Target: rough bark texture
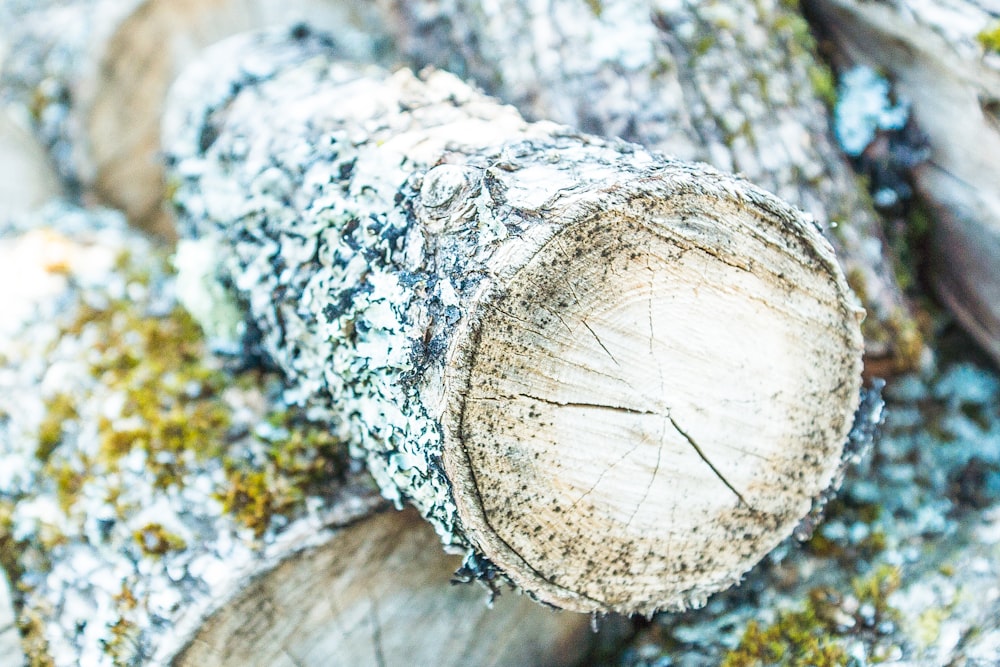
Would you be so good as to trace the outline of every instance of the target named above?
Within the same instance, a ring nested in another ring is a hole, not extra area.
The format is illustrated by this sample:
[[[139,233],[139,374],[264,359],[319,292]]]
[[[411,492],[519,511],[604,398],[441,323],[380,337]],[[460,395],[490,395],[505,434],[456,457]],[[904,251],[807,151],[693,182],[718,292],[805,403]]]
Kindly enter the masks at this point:
[[[401,656],[417,656],[417,663],[519,665],[570,662],[586,649],[586,617],[555,613],[521,597],[505,596],[490,613],[483,590],[450,586],[446,575],[457,563],[427,546],[434,532],[403,517],[369,518],[385,505],[368,477],[350,466],[341,443],[283,398],[277,376],[223,367],[207,350],[191,318],[174,302],[174,279],[167,273],[163,254],[125,228],[120,215],[56,207],[6,229],[0,239],[0,280],[25,285],[21,291],[5,292],[0,333],[0,563],[15,582],[18,624],[30,665],[167,665],[188,645],[189,664],[247,664],[254,655],[260,664],[328,665],[338,655],[348,664],[408,664]],[[266,624],[270,630],[247,634],[246,623]]]
[[[10,0],[0,4],[0,23],[10,27],[10,52],[2,77],[5,93],[33,114],[40,133],[54,157],[61,176],[90,195],[123,210],[132,223],[170,238],[175,234],[173,222],[162,206],[164,188],[159,136],[160,116],[166,91],[180,69],[204,47],[227,36],[257,27],[291,24],[305,20],[336,33],[345,57],[371,58],[378,45],[366,6],[328,0],[50,0],[35,3]]]
[[[489,581],[501,573],[544,602],[582,611],[650,612],[702,603],[708,594],[731,584],[794,528],[836,477],[858,397],[861,347],[858,312],[830,248],[813,223],[773,197],[739,179],[546,123],[532,124],[442,72],[394,74],[338,63],[321,40],[300,31],[243,37],[215,47],[176,84],[165,124],[183,231],[213,258],[200,271],[231,286],[246,303],[266,354],[288,375],[294,395],[362,454],[387,498],[412,501],[434,524],[447,545],[465,552],[464,573]]]
[[[828,72],[815,58],[809,28],[792,3],[770,0],[745,3],[674,0],[557,0],[493,3],[476,0],[412,1],[382,0],[400,42],[399,48],[420,63],[432,64],[474,79],[487,90],[536,118],[552,120],[607,136],[618,136],[685,159],[701,159],[723,170],[736,171],[812,214],[826,232],[868,313],[865,328],[868,357],[894,356],[906,367],[920,358],[922,343],[885,257],[875,214],[831,137],[824,102],[831,103],[835,88]]]
[[[1000,270],[996,259],[1000,256],[1000,170],[1000,5],[969,0],[870,2],[848,0],[811,0],[807,4],[825,30],[829,30],[844,59],[884,69],[894,81],[896,93],[911,105],[913,119],[928,137],[932,156],[912,171],[918,191],[936,213],[932,233],[932,280],[939,295],[978,342],[1000,363]]]

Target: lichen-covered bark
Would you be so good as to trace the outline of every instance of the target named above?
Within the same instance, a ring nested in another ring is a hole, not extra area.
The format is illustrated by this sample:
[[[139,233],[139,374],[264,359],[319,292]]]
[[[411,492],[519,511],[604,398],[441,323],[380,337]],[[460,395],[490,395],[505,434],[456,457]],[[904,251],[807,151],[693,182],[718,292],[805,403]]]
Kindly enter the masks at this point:
[[[337,528],[369,513],[382,503],[359,473],[345,476],[348,467],[341,444],[283,401],[277,377],[229,370],[209,354],[192,320],[177,306],[165,255],[125,228],[121,216],[110,212],[88,212],[57,206],[5,228],[0,243],[0,273],[5,284],[21,286],[15,293],[5,290],[0,345],[0,552],[6,573],[15,583],[19,626],[30,663],[64,665],[167,664],[206,615],[225,602],[251,578],[298,550],[330,542]]]
[[[182,231],[216,260],[203,269],[239,294],[260,337],[261,348],[289,377],[289,396],[325,420],[364,457],[387,498],[412,501],[435,525],[447,546],[466,552],[465,572],[490,581],[502,571],[520,586],[549,603],[580,610],[642,612],[701,603],[711,591],[729,585],[793,528],[835,478],[856,402],[860,367],[858,315],[829,247],[810,220],[745,181],[549,123],[531,123],[441,72],[388,74],[339,62],[321,39],[300,30],[244,36],[215,47],[177,83],[164,126]],[[746,323],[738,337],[727,336],[726,317]],[[682,422],[712,433],[700,446]],[[700,534],[680,526],[705,512]],[[586,523],[610,515],[608,533]],[[649,478],[637,488],[630,469]]]
[[[943,1],[905,0],[889,3],[869,3],[850,0],[812,0],[806,4],[822,28],[830,34],[842,60],[870,65],[886,71],[894,81],[896,94],[911,108],[912,119],[929,140],[930,156],[911,170],[917,191],[935,213],[929,248],[931,279],[938,294],[966,328],[995,359],[1000,362],[1000,274],[996,260],[1000,252],[1000,198],[996,185],[1000,178],[1000,8],[994,4],[964,0]]]
[[[615,0],[558,0],[492,3],[469,0],[385,2],[381,3],[400,41],[399,49],[416,60],[472,77],[488,91],[523,110],[529,117],[550,119],[606,136],[618,136],[685,159],[701,159],[719,168],[737,172],[811,213],[826,231],[867,310],[866,349],[871,357],[895,356],[905,367],[919,359],[922,345],[882,248],[882,237],[869,202],[831,138],[826,108],[835,92],[829,73],[815,58],[809,28],[793,3],[770,0],[730,2]]]

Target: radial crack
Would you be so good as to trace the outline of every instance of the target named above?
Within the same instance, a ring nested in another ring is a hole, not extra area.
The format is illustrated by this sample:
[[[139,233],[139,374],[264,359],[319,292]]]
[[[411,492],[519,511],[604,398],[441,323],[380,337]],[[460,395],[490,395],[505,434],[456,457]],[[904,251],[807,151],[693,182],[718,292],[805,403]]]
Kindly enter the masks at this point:
[[[694,449],[698,455],[712,471],[716,476],[729,490],[733,492],[742,503],[752,510],[753,508],[745,499],[742,495],[722,474],[711,462],[699,446],[688,433],[681,428],[677,422],[671,415],[666,415],[670,422],[677,431]]]
[[[529,399],[560,407],[574,407],[616,411],[630,414],[649,415],[657,415],[661,413],[655,411],[635,409],[622,406],[604,404],[581,402],[558,401],[524,393],[517,393],[518,397]]]

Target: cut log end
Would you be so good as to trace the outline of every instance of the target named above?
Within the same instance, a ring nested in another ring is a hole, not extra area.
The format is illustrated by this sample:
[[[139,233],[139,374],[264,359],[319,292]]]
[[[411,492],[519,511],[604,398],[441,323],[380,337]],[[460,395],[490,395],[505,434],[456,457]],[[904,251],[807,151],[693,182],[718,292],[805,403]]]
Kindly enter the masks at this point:
[[[732,584],[790,533],[834,477],[859,396],[861,348],[858,313],[823,240],[809,222],[691,191],[664,198],[645,198],[564,227],[494,295],[481,303],[479,320],[468,341],[469,371],[451,442],[445,445],[445,468],[457,483],[456,504],[468,534],[489,559],[544,602],[575,610],[638,613],[697,605],[710,593]]]

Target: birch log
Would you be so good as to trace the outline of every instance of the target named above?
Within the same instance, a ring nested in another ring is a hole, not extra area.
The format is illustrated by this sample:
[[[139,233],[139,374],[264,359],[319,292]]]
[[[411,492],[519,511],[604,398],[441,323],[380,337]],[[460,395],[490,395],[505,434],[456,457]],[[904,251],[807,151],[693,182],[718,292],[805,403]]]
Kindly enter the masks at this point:
[[[437,540],[432,530],[409,515],[374,515],[385,506],[367,477],[348,465],[342,444],[284,400],[275,375],[223,367],[206,349],[192,320],[177,305],[164,253],[125,228],[120,215],[57,206],[0,233],[0,277],[3,285],[20,284],[22,289],[2,292],[5,318],[0,322],[0,562],[16,585],[17,623],[29,664],[36,665],[373,665],[572,664],[589,645],[588,618],[546,610],[523,597],[505,596],[487,610],[484,591],[450,586],[447,575],[458,563],[428,546]],[[9,637],[0,615],[0,640]]]
[[[825,30],[829,31],[843,58],[884,69],[893,79],[897,94],[911,105],[913,119],[929,139],[932,157],[912,170],[916,188],[935,213],[931,244],[932,282],[939,296],[994,360],[1000,363],[1000,220],[1000,8],[994,3],[953,0],[930,2],[903,0],[892,3],[869,3],[850,0],[810,0],[807,4]]]
[[[179,70],[207,45],[244,30],[271,25],[289,25],[302,20],[335,31],[344,56],[371,58],[378,43],[367,6],[330,0],[47,0],[42,2],[8,1],[0,6],[0,22],[10,30],[11,47],[2,78],[7,94],[33,113],[40,133],[52,153],[63,178],[83,188],[83,192],[124,211],[132,223],[171,238],[175,235],[173,222],[162,208],[164,186],[158,134],[164,94]]]
[[[441,71],[395,73],[344,64],[302,36],[265,33],[222,43],[182,76],[172,92],[165,124],[183,236],[208,259],[200,271],[230,286],[246,304],[265,353],[288,375],[292,393],[364,456],[385,496],[411,502],[433,523],[447,546],[466,553],[462,574],[488,581],[503,575],[545,603],[578,611],[644,613],[701,604],[711,592],[730,585],[788,534],[835,479],[858,399],[862,348],[858,309],[828,244],[810,218],[743,180],[549,123],[531,123]],[[244,57],[289,64],[288,51],[302,53],[301,62],[248,79],[239,64]]]
[[[868,313],[864,326],[868,361],[893,359],[899,368],[916,364],[924,346],[895,278],[876,215],[831,135],[826,106],[836,92],[830,74],[816,58],[809,29],[795,3],[782,0],[739,2],[687,0],[560,0],[489,2],[478,0],[379,0],[402,50],[418,63],[434,65],[467,76],[532,117],[553,120],[606,136],[617,136],[684,159],[702,160],[724,171],[734,171],[812,214],[836,249],[840,261]]]

